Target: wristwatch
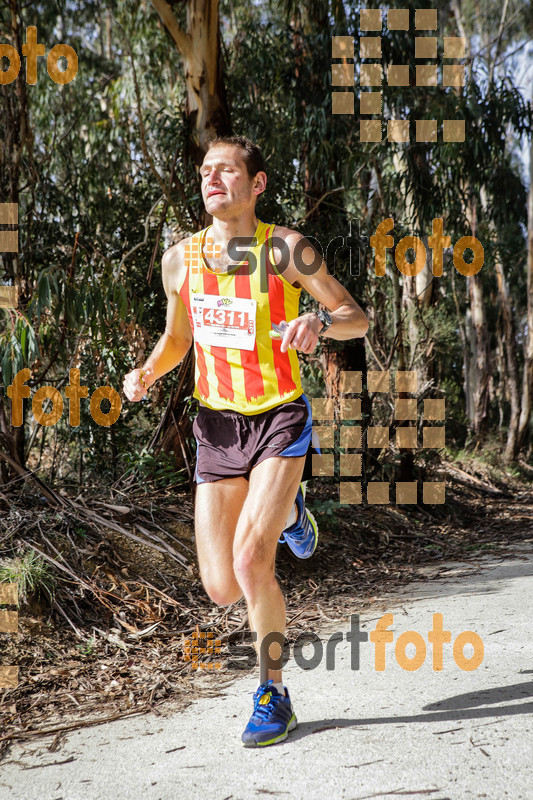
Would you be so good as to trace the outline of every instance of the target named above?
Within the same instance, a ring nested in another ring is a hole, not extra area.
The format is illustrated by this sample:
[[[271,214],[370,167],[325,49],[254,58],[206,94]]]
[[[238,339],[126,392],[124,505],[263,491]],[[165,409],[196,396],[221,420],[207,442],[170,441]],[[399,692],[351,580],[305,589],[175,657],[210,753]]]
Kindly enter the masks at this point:
[[[323,334],[331,325],[333,321],[331,316],[327,311],[317,310],[315,312],[318,317],[323,324],[323,326],[319,332],[319,335]]]

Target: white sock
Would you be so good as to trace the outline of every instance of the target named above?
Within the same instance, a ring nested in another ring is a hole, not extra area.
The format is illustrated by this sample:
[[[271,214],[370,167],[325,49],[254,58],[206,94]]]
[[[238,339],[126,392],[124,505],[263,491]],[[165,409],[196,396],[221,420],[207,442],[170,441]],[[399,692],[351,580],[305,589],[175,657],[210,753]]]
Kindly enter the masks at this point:
[[[282,682],[278,682],[272,684],[278,691],[283,697],[285,694],[284,687]]]
[[[294,524],[297,520],[298,516],[298,509],[296,503],[295,503],[290,513],[286,523],[285,528],[289,527]],[[307,481],[301,482],[302,493],[305,501]]]
[[[296,522],[298,516],[297,513],[297,508],[296,504],[294,504],[288,518],[286,523],[285,528],[287,528]]]

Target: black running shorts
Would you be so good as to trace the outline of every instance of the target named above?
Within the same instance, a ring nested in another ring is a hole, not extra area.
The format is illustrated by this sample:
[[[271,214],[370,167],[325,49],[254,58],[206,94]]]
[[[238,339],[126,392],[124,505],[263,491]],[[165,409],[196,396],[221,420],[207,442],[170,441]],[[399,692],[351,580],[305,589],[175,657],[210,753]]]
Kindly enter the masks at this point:
[[[248,479],[251,469],[270,456],[282,456],[289,457],[306,456],[302,481],[312,477],[312,454],[321,452],[319,448],[312,445],[312,417],[310,403],[304,394],[294,400],[283,403],[267,411],[254,415],[247,415],[231,410],[214,410],[200,404],[199,412],[193,423],[193,431],[197,445],[197,460],[195,478],[197,483],[212,482],[225,478],[242,476]]]

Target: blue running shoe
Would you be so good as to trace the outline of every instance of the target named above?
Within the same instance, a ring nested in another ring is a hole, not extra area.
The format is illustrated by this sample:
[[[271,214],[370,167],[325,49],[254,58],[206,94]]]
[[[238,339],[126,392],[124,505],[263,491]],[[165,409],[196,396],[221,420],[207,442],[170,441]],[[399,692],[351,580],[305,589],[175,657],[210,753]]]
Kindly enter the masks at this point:
[[[316,521],[310,511],[306,508],[305,503],[302,484],[300,484],[296,498],[296,503],[298,510],[298,517],[295,523],[284,530],[279,540],[280,543],[286,542],[292,551],[298,558],[305,559],[310,557],[314,552],[316,548],[318,540],[318,529]]]
[[[287,738],[288,732],[296,728],[297,722],[287,688],[285,686],[285,695],[281,695],[273,685],[273,681],[271,679],[260,685],[254,695],[254,711],[247,726],[242,735],[242,741],[246,747],[266,746],[280,742]]]

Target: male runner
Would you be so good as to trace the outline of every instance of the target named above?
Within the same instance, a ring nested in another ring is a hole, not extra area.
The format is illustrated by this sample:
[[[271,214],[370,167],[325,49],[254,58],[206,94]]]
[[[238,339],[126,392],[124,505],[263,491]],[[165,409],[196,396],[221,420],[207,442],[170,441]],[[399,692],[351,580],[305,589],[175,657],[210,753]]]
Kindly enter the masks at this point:
[[[296,231],[259,221],[255,213],[256,200],[265,189],[267,178],[260,148],[244,137],[224,137],[211,143],[200,170],[203,201],[214,224],[169,248],[162,257],[162,278],[168,301],[165,331],[142,369],[134,369],[124,378],[124,393],[130,401],[139,401],[156,381],[179,364],[194,341],[196,361],[194,395],[200,402],[193,429],[197,442],[195,533],[201,579],[210,598],[219,605],[233,604],[244,596],[260,662],[260,685],[254,695],[254,711],[241,739],[246,746],[264,746],[284,740],[297,721],[280,670],[269,666],[281,659],[286,616],[284,599],[274,573],[277,541],[286,541],[296,555],[305,559],[314,553],[318,534],[315,521],[305,507],[301,481],[311,443],[312,423],[310,406],[301,385],[297,350],[311,354],[322,334],[341,341],[364,336],[368,328],[366,316],[345,288],[329,272],[307,240]],[[298,303],[302,287],[329,310],[298,314]]]

